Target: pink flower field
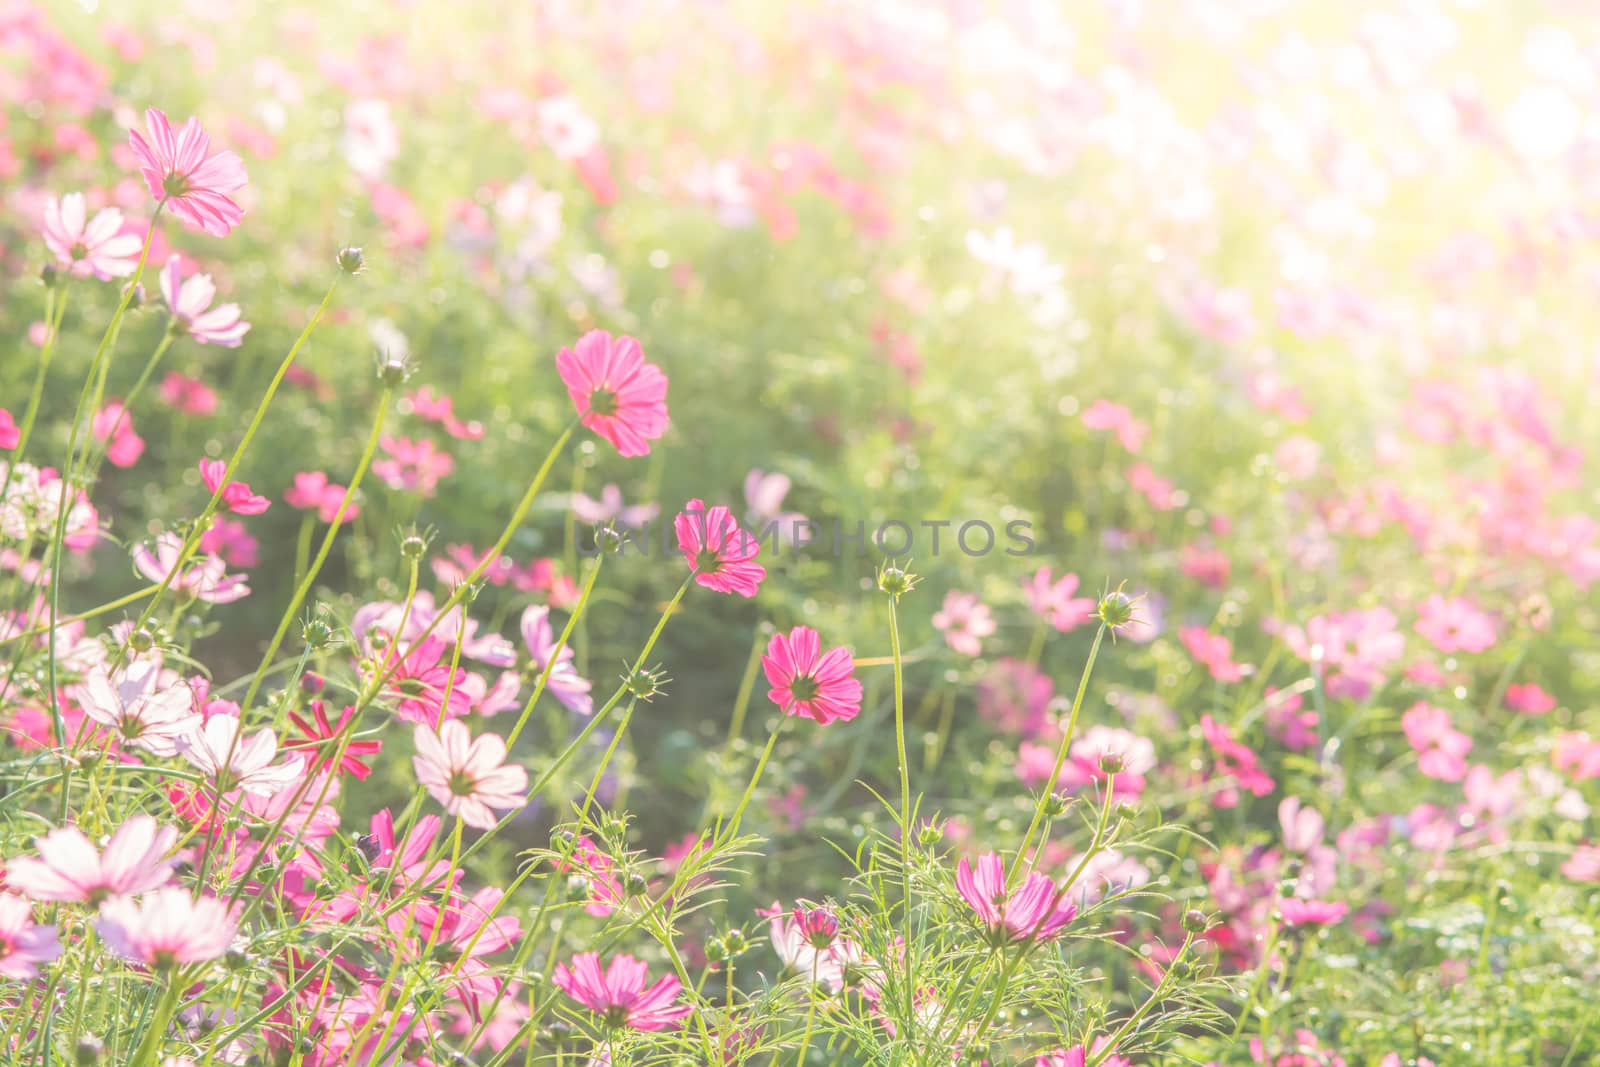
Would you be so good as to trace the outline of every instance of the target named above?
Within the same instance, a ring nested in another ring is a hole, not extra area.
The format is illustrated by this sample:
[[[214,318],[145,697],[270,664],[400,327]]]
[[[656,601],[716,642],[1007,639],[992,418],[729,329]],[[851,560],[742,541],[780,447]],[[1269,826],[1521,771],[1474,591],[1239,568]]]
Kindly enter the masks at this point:
[[[1600,1063],[1600,473],[1600,7],[1563,0],[734,0],[310,3],[0,0],[0,1067],[934,1067],[1549,1065]]]

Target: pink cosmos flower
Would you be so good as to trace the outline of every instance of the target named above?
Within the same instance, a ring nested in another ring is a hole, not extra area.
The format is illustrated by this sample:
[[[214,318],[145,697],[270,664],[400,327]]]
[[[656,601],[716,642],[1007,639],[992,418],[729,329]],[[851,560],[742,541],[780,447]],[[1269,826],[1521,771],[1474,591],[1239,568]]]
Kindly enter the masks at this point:
[[[210,527],[202,533],[198,545],[200,552],[218,556],[229,566],[252,567],[259,565],[259,541],[249,533],[243,522],[223,516],[213,516]]]
[[[1536,683],[1511,684],[1506,689],[1504,701],[1507,708],[1529,715],[1542,715],[1554,710],[1558,705],[1556,698],[1544,690]]]
[[[55,927],[34,925],[32,907],[26,899],[0,891],[0,977],[23,981],[34,978],[38,972],[38,965],[54,960],[60,954],[60,945]]]
[[[217,393],[198,378],[190,377],[176,371],[169,371],[163,380],[158,393],[164,402],[186,414],[203,416],[213,414],[217,406]]]
[[[692,569],[697,584],[715,591],[753,597],[767,574],[764,567],[753,562],[759,552],[759,540],[739,527],[728,508],[719,505],[708,509],[700,499],[692,499],[674,520],[679,549]]]
[[[1095,430],[1114,431],[1123,447],[1130,453],[1138,453],[1149,433],[1148,425],[1137,419],[1127,407],[1101,398],[1084,410],[1081,417],[1085,426]]]
[[[1289,926],[1312,925],[1330,925],[1342,919],[1349,912],[1349,905],[1343,902],[1334,902],[1291,897],[1282,899],[1279,903],[1279,910],[1285,924]]]
[[[1229,727],[1204,714],[1200,722],[1202,734],[1216,756],[1214,773],[1217,777],[1230,779],[1239,787],[1258,797],[1265,796],[1275,788],[1275,781],[1262,769],[1254,750],[1235,739]],[[1230,787],[1215,795],[1213,802],[1220,807],[1235,807],[1238,802],[1238,792]]]
[[[59,199],[51,199],[46,205],[43,230],[44,243],[54,257],[58,268],[76,278],[108,279],[132,275],[142,250],[142,242],[136,234],[122,233],[123,217],[121,211],[113,207],[102,208],[91,221],[87,216],[83,193],[71,193]]]
[[[615,337],[604,331],[592,330],[579,339],[573,349],[562,349],[557,356],[557,368],[584,425],[612,443],[623,457],[645,456],[651,451],[647,442],[662,437],[669,424],[666,397],[668,378],[658,367],[645,361],[639,342],[630,336]]]
[[[284,500],[292,507],[305,510],[316,509],[321,521],[331,524],[338,516],[340,506],[347,491],[346,487],[330,482],[325,473],[318,471],[304,471],[296,473],[292,487],[284,492]],[[342,522],[349,522],[359,515],[360,507],[353,501],[345,510]]]
[[[183,279],[180,265],[181,257],[173,254],[168,260],[160,276],[161,289],[176,326],[200,344],[212,344],[224,347],[238,347],[251,325],[242,321],[239,306],[233,303],[210,307],[216,295],[216,287],[209,274],[199,274]]]
[[[132,897],[114,897],[101,906],[97,929],[110,948],[119,955],[157,970],[218,959],[227,951],[238,929],[231,910],[224,901],[210,896],[196,899],[183,887],[171,886],[146,894],[136,902]]]
[[[1220,682],[1231,683],[1240,681],[1245,675],[1246,666],[1231,661],[1232,642],[1224,635],[1211,633],[1201,626],[1179,627],[1179,638],[1191,655],[1207,667],[1213,678]]]
[[[647,968],[644,962],[625,954],[614,957],[603,972],[597,952],[577,954],[569,963],[558,964],[553,976],[555,985],[577,1001],[603,1017],[607,1025],[649,1031],[674,1028],[694,1010],[688,1005],[673,1005],[682,987],[676,976],[666,975],[646,989]]]
[[[997,626],[988,607],[982,603],[978,595],[953,590],[947,593],[941,608],[932,618],[933,626],[943,633],[948,646],[958,653],[969,656],[980,655],[982,639],[995,634]]]
[[[439,481],[453,472],[455,468],[454,458],[449,452],[438,448],[431,440],[386,436],[380,439],[380,445],[387,456],[372,463],[372,472],[392,489],[416,492],[424,498],[433,497]]]
[[[217,556],[209,555],[202,558],[173,580],[171,587],[178,595],[216,604],[231,603],[248,595],[250,590],[243,576],[227,575],[225,562]],[[175,533],[167,532],[158,536],[153,550],[147,545],[137,546],[131,554],[135,567],[152,582],[161,582],[176,568],[184,542]]]
[[[1067,632],[1089,621],[1094,615],[1096,603],[1092,598],[1077,598],[1073,596],[1080,584],[1077,574],[1067,573],[1055,580],[1051,567],[1044,567],[1035,573],[1023,586],[1031,610],[1060,632]]]
[[[243,209],[230,197],[248,182],[243,162],[231,151],[211,153],[209,140],[196,118],[191,118],[176,132],[163,112],[152,107],[146,111],[147,138],[136,130],[130,132],[129,142],[151,195],[187,224],[217,237],[227,236],[243,217]]]
[[[180,741],[202,722],[196,709],[193,691],[181,680],[162,687],[157,684],[158,669],[150,662],[135,662],[119,673],[115,681],[105,665],[97,665],[84,678],[77,692],[78,703],[88,717],[113,732],[124,745],[142,748],[157,756],[170,757],[177,753]]]
[[[659,512],[659,504],[626,505],[620,489],[615,483],[609,483],[604,487],[598,500],[581,493],[573,494],[571,505],[575,517],[584,522],[598,524],[614,521],[625,527],[639,528],[653,520]]]
[[[211,780],[217,791],[222,794],[238,789],[255,796],[271,796],[297,783],[302,776],[305,761],[298,755],[276,764],[272,762],[279,750],[276,735],[270,728],[263,729],[247,739],[243,738],[240,720],[232,714],[220,713],[214,715],[199,729],[192,733],[181,754]]]
[[[224,507],[240,515],[255,515],[263,513],[271,506],[266,497],[255,494],[247,483],[238,482],[223,483],[227,464],[221,460],[210,460],[202,458],[198,465],[206,488],[215,495],[221,487],[220,501]]]
[[[520,631],[536,671],[551,670],[545,687],[569,710],[582,715],[590,715],[593,708],[590,682],[579,674],[573,664],[575,653],[569,646],[563,646],[556,654],[556,640],[549,619],[549,606],[535,604],[525,609],[520,621]],[[555,666],[550,666],[552,655],[555,659]]]
[[[5,875],[8,887],[38,901],[85,902],[95,907],[110,897],[144,893],[162,887],[170,881],[174,861],[168,855],[179,836],[175,827],[160,825],[148,815],[138,814],[125,821],[107,842],[103,851],[97,851],[88,838],[75,827],[58,828],[35,840],[38,858],[24,857],[11,862]]]
[[[956,876],[957,890],[988,929],[990,939],[996,944],[1049,940],[1077,915],[1076,905],[1065,900],[1052,878],[1032,870],[1017,888],[1008,892],[1004,862],[998,853],[991,852],[979,857],[975,867],[965,857],[959,861]]]
[[[1474,747],[1471,737],[1454,730],[1448,710],[1418,701],[1402,717],[1401,724],[1408,741],[1417,753],[1419,770],[1426,776],[1444,781],[1460,781],[1466,774],[1465,756]]]
[[[8,410],[0,407],[0,450],[10,450],[16,448],[21,439],[20,430],[16,424],[12,415]]]
[[[313,700],[309,702],[310,719],[291,711],[287,717],[301,736],[283,744],[285,752],[307,752],[311,770],[334,769],[333,755],[339,748],[339,739],[346,733],[354,714],[353,706],[345,706],[336,722],[330,720],[323,700]],[[371,774],[371,769],[359,757],[375,755],[382,749],[382,742],[375,740],[350,740],[344,747],[336,769],[363,781]]]
[[[441,639],[430,636],[409,649],[384,686],[386,692],[397,700],[395,717],[414,723],[431,725],[443,718],[458,718],[471,712],[471,699],[464,687],[466,672],[452,666],[445,656],[449,646]],[[387,670],[387,656],[380,669]]]
[[[520,794],[528,785],[526,771],[518,765],[505,763],[507,751],[504,741],[497,735],[489,733],[472,740],[465,725],[453,720],[444,723],[437,733],[424,725],[417,725],[413,736],[416,749],[413,766],[418,779],[448,813],[460,816],[466,825],[481,829],[490,829],[497,823],[494,811],[518,809],[526,803],[527,798]]]
[[[133,466],[142,455],[146,444],[135,431],[131,415],[120,401],[113,399],[97,412],[91,423],[91,432],[95,439],[107,443],[106,458],[114,467],[125,468]]]
[[[1426,599],[1420,609],[1420,616],[1415,626],[1416,632],[1432,643],[1440,651],[1448,654],[1457,652],[1478,653],[1492,647],[1497,639],[1495,619],[1480,611],[1467,599],[1459,597],[1446,598],[1435,593]]]
[[[763,670],[772,687],[768,695],[788,716],[805,716],[821,724],[852,719],[859,713],[862,694],[862,684],[853,676],[854,662],[848,650],[840,646],[822,653],[819,635],[809,627],[797,626],[787,634],[774,634],[762,659]]]

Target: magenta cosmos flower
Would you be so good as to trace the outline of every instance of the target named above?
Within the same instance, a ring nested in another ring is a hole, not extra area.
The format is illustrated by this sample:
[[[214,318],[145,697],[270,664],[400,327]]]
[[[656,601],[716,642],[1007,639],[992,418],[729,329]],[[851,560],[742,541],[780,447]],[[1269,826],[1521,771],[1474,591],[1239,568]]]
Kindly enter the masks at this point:
[[[46,204],[42,237],[58,268],[75,278],[96,278],[102,280],[129,276],[135,269],[143,246],[137,234],[122,234],[123,216],[119,209],[107,207],[88,219],[83,193],[72,193]]]
[[[848,650],[841,647],[822,652],[819,635],[809,627],[797,626],[787,634],[774,634],[761,663],[772,688],[768,695],[787,715],[808,717],[822,724],[853,719],[861,709],[862,685],[853,675],[853,660]]]
[[[170,969],[179,965],[215,960],[225,953],[236,934],[236,924],[228,905],[214,897],[193,898],[185,887],[173,886],[150,892],[137,901],[128,897],[113,898],[102,905],[97,929],[110,948],[120,956],[156,969]]]
[[[570,964],[558,964],[553,977],[554,983],[571,997],[603,1017],[607,1025],[643,1031],[654,1031],[676,1027],[693,1010],[689,1005],[673,1005],[682,987],[677,977],[666,975],[646,989],[647,968],[645,963],[626,954],[615,956],[602,973],[598,953],[590,952],[574,956]]]
[[[129,141],[151,194],[187,224],[218,237],[226,237],[241,220],[244,210],[229,196],[245,186],[248,180],[242,160],[232,151],[211,152],[209,139],[196,118],[191,118],[176,132],[164,113],[154,107],[146,111],[147,138],[136,130],[130,132]]]
[[[1075,904],[1064,902],[1052,878],[1035,871],[1030,873],[1014,891],[1008,891],[1004,864],[999,854],[992,852],[979,857],[975,867],[964,858],[959,862],[956,877],[957,889],[988,929],[990,940],[998,945],[1049,939],[1077,915]]]
[[[36,977],[38,964],[52,961],[59,955],[60,945],[55,927],[34,925],[32,914],[32,908],[28,901],[7,893],[0,893],[0,977],[22,980]]]
[[[202,458],[199,462],[199,469],[206,488],[215,495],[221,488],[220,503],[235,514],[248,515],[261,514],[270,507],[270,502],[264,497],[254,493],[246,482],[223,482],[227,467],[225,461]]]
[[[727,507],[717,506],[707,509],[703,501],[694,498],[674,520],[679,548],[692,569],[696,583],[716,591],[754,597],[766,573],[764,567],[753,562],[759,551],[759,539],[741,529]]]
[[[177,326],[198,343],[237,348],[250,328],[249,324],[241,321],[241,313],[237,304],[229,303],[212,308],[211,304],[216,295],[216,287],[209,274],[195,274],[184,280],[180,267],[180,257],[174,254],[167,262],[160,279],[162,293]]]
[[[562,349],[557,357],[557,368],[584,426],[611,442],[623,457],[645,456],[651,451],[647,442],[661,437],[669,423],[666,401],[667,377],[658,367],[645,361],[639,342],[630,336],[615,337],[604,331],[592,330],[579,339],[573,349]]]
[[[108,840],[103,851],[96,849],[86,836],[75,827],[58,828],[35,840],[38,857],[21,857],[10,864],[5,876],[9,887],[37,901],[84,902],[97,906],[110,897],[143,893],[162,887],[170,880],[173,861],[167,855],[178,838],[175,827],[162,827],[151,816],[140,814],[129,818]]]
[[[418,779],[448,813],[460,816],[466,825],[481,829],[491,829],[497,822],[495,811],[520,808],[527,802],[521,791],[527,787],[527,773],[521,766],[504,763],[507,751],[504,741],[492,732],[473,740],[464,724],[453,720],[444,723],[437,733],[421,724],[414,731],[415,756],[412,764]]]

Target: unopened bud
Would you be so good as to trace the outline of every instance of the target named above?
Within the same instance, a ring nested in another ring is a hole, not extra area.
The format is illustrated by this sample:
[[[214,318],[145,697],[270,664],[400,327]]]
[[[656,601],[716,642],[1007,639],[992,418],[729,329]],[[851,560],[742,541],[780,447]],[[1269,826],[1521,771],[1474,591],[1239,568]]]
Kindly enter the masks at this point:
[[[365,268],[363,252],[360,247],[351,246],[341,249],[337,254],[336,261],[340,269],[349,275],[357,275],[363,272]]]
[[[1190,909],[1183,914],[1182,921],[1183,929],[1188,932],[1197,934],[1203,932],[1207,929],[1208,923],[1206,915],[1197,909]]]

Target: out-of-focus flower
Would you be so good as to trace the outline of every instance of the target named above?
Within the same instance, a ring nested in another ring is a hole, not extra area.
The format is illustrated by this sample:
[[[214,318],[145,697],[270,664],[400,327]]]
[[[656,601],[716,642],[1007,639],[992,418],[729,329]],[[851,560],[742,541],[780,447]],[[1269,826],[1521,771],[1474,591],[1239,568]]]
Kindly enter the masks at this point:
[[[182,258],[174,254],[168,261],[161,274],[160,282],[163,296],[171,312],[175,326],[200,344],[211,344],[223,347],[238,347],[251,326],[241,320],[241,313],[237,304],[229,303],[212,308],[211,304],[216,295],[216,288],[209,274],[197,274],[183,279],[180,263]]]

